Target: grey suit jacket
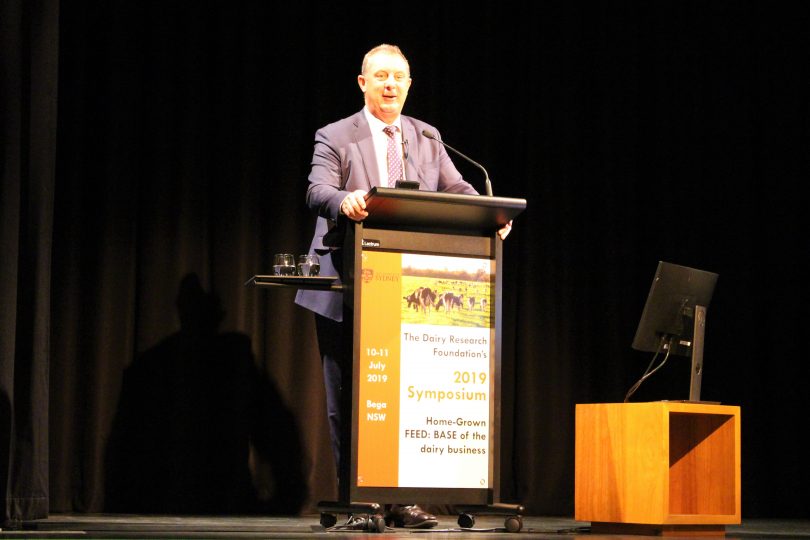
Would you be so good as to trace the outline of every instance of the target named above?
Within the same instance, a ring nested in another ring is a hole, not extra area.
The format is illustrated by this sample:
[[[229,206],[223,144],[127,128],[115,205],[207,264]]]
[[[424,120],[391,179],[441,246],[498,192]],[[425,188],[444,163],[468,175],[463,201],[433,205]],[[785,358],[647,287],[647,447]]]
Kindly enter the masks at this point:
[[[339,275],[341,250],[324,246],[323,237],[338,220],[340,204],[349,193],[358,189],[369,190],[375,186],[388,185],[378,179],[378,168],[369,125],[362,111],[319,129],[316,133],[314,151],[306,198],[308,206],[318,214],[310,251],[321,254],[321,275]],[[405,179],[419,182],[420,190],[467,194],[477,194],[476,190],[464,180],[453,164],[443,145],[421,135],[424,129],[439,135],[435,128],[419,120],[403,115],[401,121],[403,141],[407,141],[407,157],[405,161]],[[343,299],[341,293],[324,291],[299,290],[296,297],[297,304],[336,321],[341,321],[343,316]]]

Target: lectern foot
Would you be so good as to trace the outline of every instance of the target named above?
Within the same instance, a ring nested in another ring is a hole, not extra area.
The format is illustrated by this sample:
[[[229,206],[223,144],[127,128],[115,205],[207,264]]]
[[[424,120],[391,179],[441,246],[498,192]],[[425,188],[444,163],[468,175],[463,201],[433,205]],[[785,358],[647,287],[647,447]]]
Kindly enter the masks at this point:
[[[470,529],[475,525],[475,515],[505,516],[504,525],[505,530],[509,532],[519,532],[523,527],[522,514],[525,508],[521,505],[499,503],[490,505],[479,505],[455,506],[456,509],[459,514],[458,523],[461,528]]]

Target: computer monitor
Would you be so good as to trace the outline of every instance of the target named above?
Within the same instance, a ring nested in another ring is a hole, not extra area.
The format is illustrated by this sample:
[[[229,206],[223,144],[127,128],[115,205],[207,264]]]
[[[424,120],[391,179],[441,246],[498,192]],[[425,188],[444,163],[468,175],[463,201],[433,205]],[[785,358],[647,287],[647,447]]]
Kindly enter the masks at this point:
[[[718,274],[666,262],[659,261],[632,345],[635,350],[690,357],[692,361],[690,383],[689,401],[700,401],[700,396],[703,367],[703,349],[707,310],[718,278]]]

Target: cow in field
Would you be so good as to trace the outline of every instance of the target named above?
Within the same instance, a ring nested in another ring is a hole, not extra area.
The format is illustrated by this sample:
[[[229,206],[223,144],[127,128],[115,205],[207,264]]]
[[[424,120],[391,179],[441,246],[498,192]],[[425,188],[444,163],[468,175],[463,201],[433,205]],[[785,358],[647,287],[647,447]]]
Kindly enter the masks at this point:
[[[433,305],[436,299],[436,292],[426,287],[420,292],[419,299],[419,305],[423,313],[428,314],[430,313],[430,309]]]
[[[413,292],[409,295],[402,298],[407,301],[409,308],[413,306],[413,309],[418,311],[420,306],[419,301],[420,295],[424,287],[419,287]]]
[[[431,306],[433,307],[437,295],[433,290],[427,287],[419,287],[412,293],[404,298],[408,303],[408,307],[412,307],[417,311],[421,310],[425,314],[429,315]]]
[[[454,309],[462,309],[464,299],[463,295],[457,295],[452,292],[445,292],[439,296],[435,306],[437,309],[444,307],[445,312],[448,312]]]

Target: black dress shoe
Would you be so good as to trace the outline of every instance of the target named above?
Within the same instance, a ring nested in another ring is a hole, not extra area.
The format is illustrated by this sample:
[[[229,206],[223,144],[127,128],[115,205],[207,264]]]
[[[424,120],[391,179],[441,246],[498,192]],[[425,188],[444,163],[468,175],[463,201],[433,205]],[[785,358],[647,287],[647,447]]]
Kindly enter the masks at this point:
[[[358,530],[381,533],[385,531],[385,523],[382,516],[378,515],[368,515],[362,514],[360,515],[354,514],[349,516],[348,521],[343,525],[339,525],[331,528],[331,530],[343,531],[344,530]]]
[[[417,505],[392,505],[390,509],[386,512],[386,523],[395,527],[414,528],[433,528],[439,523],[436,517],[426,512]]]

